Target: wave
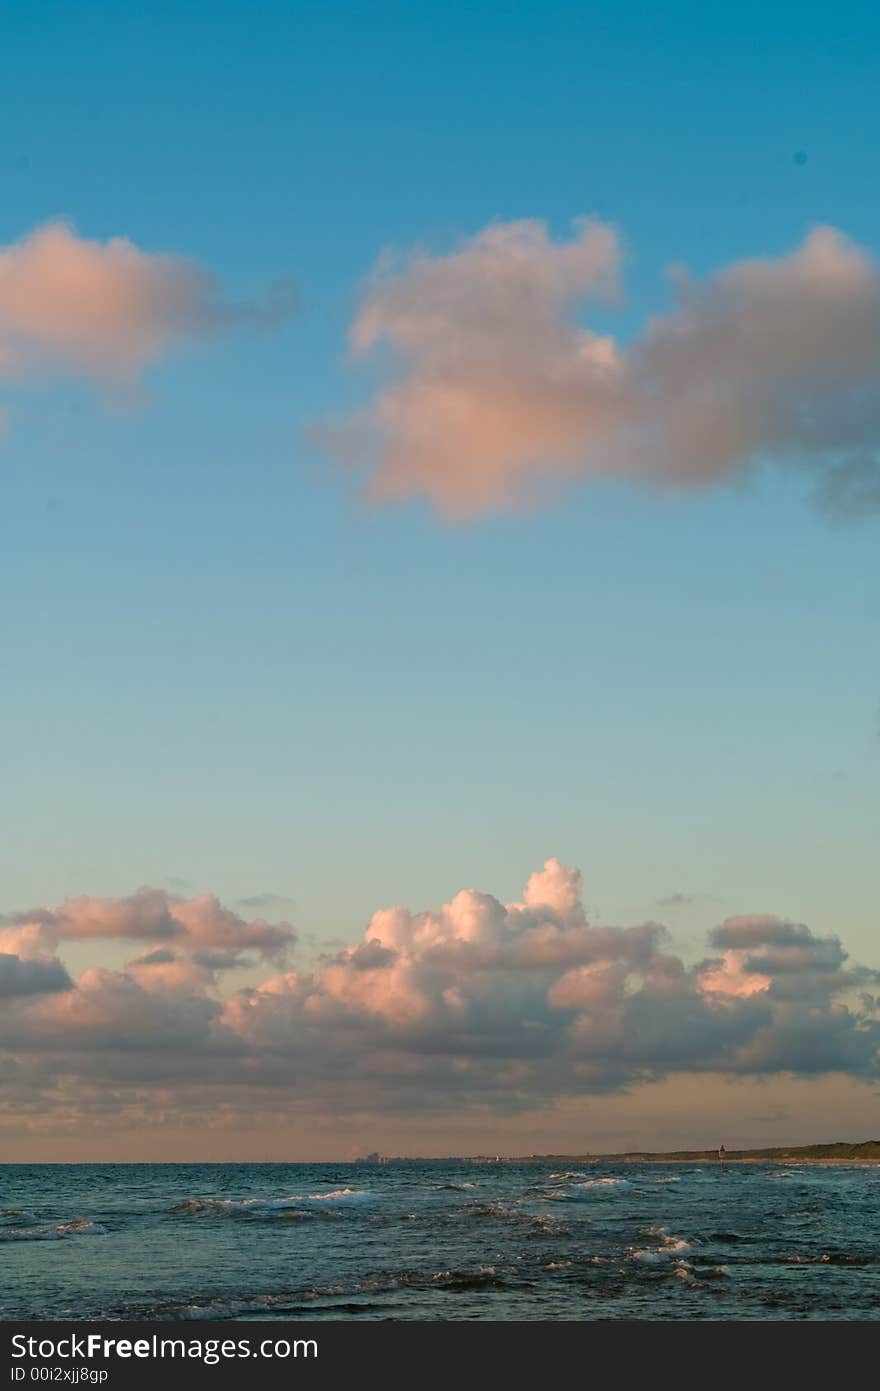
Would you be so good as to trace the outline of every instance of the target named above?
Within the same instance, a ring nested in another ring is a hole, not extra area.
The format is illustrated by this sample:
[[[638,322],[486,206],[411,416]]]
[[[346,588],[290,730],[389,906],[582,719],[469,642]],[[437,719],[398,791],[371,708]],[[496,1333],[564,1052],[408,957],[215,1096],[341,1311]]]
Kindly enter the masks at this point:
[[[566,1229],[558,1218],[548,1213],[537,1213],[526,1211],[520,1206],[497,1203],[474,1203],[457,1209],[449,1215],[470,1220],[485,1219],[529,1228],[536,1233],[547,1235],[566,1235]]]
[[[99,1223],[86,1219],[75,1219],[55,1224],[43,1224],[35,1226],[13,1226],[0,1229],[0,1242],[23,1241],[52,1241],[79,1236],[100,1236],[107,1235],[107,1229]]]
[[[643,1264],[660,1264],[691,1250],[691,1243],[683,1238],[668,1233],[665,1228],[658,1227],[644,1229],[644,1235],[657,1237],[657,1242],[656,1246],[637,1249],[632,1252],[632,1259]]]
[[[297,1294],[297,1298],[320,1299],[386,1293],[401,1289],[429,1290],[438,1289],[460,1289],[500,1287],[506,1284],[506,1270],[497,1266],[484,1264],[478,1265],[427,1270],[407,1269],[377,1273],[349,1284],[314,1286]],[[269,1297],[273,1302],[282,1296]]]
[[[630,1186],[630,1180],[619,1177],[614,1177],[606,1176],[585,1180],[572,1186],[579,1188],[590,1188],[612,1186]]]
[[[590,1194],[600,1195],[605,1194],[609,1196],[632,1186],[630,1180],[616,1177],[597,1177],[566,1185],[561,1192],[552,1196],[561,1197],[569,1201],[577,1201]]]
[[[565,1171],[548,1175],[548,1181],[552,1181],[557,1185],[562,1185],[573,1188],[600,1188],[621,1186],[626,1187],[631,1186],[631,1181],[623,1177],[605,1176],[585,1178],[583,1169],[579,1171]],[[579,1180],[571,1184],[569,1180]]]
[[[266,1198],[226,1199],[197,1197],[181,1200],[166,1211],[173,1215],[179,1215],[256,1218],[280,1218],[294,1220],[316,1215],[315,1204],[329,1204],[331,1210],[339,1205],[356,1204],[374,1199],[375,1195],[368,1190],[357,1190],[345,1188],[325,1193],[318,1193],[277,1198]]]
[[[147,1317],[166,1319],[219,1320],[243,1319],[252,1316],[282,1317],[287,1314],[306,1313],[312,1315],[334,1311],[365,1312],[373,1304],[388,1310],[388,1297],[400,1291],[447,1292],[482,1291],[509,1288],[508,1270],[492,1265],[475,1265],[428,1270],[404,1270],[384,1272],[349,1283],[317,1285],[290,1291],[261,1295],[243,1299],[226,1296],[192,1296],[186,1302],[147,1310]]]
[[[690,1262],[686,1260],[678,1260],[675,1265],[672,1272],[673,1276],[681,1281],[691,1289],[698,1290],[707,1289],[707,1282],[711,1283],[729,1277],[730,1271],[726,1266],[708,1267],[696,1267]],[[716,1290],[716,1294],[721,1292]]]
[[[852,1252],[825,1252],[818,1254],[809,1254],[795,1253],[781,1257],[781,1262],[787,1264],[824,1264],[854,1266],[866,1266],[880,1264],[880,1255],[874,1253],[864,1254]]]
[[[690,1244],[684,1241],[675,1249],[660,1248],[633,1250],[632,1259],[643,1264],[662,1264],[679,1252],[690,1250]]]
[[[347,1188],[332,1191],[328,1193],[307,1195],[303,1201],[332,1201],[355,1200],[373,1200],[376,1196],[371,1190],[356,1190]]]
[[[20,1225],[27,1222],[32,1222],[36,1220],[33,1213],[25,1209],[13,1208],[4,1208],[0,1210],[0,1228]]]
[[[491,1288],[504,1288],[507,1282],[495,1266],[480,1266],[455,1270],[442,1270],[434,1272],[431,1276],[430,1283],[432,1287],[441,1287],[448,1290],[471,1290]],[[412,1285],[416,1283],[411,1280],[402,1282]],[[421,1287],[420,1281],[416,1287]]]
[[[167,1210],[171,1215],[180,1215],[254,1218],[269,1216],[291,1220],[302,1219],[316,1215],[298,1208],[295,1203],[282,1200],[269,1200],[263,1201],[255,1199],[235,1200],[226,1200],[202,1198],[185,1199]]]
[[[557,1218],[549,1215],[523,1215],[522,1220],[532,1227],[537,1234],[558,1236],[567,1235],[567,1230]]]

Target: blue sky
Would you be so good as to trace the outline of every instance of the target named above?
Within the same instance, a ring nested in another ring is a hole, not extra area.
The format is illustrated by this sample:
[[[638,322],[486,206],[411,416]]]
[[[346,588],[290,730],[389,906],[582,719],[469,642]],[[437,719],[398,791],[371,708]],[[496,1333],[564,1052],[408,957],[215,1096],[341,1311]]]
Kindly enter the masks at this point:
[[[1,911],[60,902],[67,894],[123,895],[144,884],[238,900],[273,892],[302,932],[349,941],[381,903],[436,904],[467,883],[509,898],[548,855],[583,868],[587,908],[609,923],[666,917],[686,954],[710,924],[734,912],[775,912],[843,936],[853,954],[875,966],[880,687],[877,517],[834,524],[813,504],[809,477],[772,466],[740,481],[686,494],[583,481],[541,509],[444,522],[421,501],[366,505],[356,482],[310,442],[309,427],[368,400],[376,369],[349,360],[346,337],[369,271],[387,246],[445,254],[492,222],[537,217],[563,238],[575,217],[592,213],[617,227],[624,249],[624,302],[598,315],[623,341],[671,304],[666,268],[682,262],[700,276],[741,258],[789,253],[817,223],[831,223],[872,253],[880,241],[877,182],[876,7],[449,3],[101,4],[7,3],[0,19],[0,246],[59,216],[88,238],[128,237],[144,250],[185,256],[211,272],[233,298],[289,277],[298,285],[300,311],[277,333],[241,333],[177,351],[147,373],[136,401],[64,377],[0,382],[9,427],[0,448],[0,615],[4,652],[0,681]],[[697,898],[687,909],[657,907],[674,890]]]

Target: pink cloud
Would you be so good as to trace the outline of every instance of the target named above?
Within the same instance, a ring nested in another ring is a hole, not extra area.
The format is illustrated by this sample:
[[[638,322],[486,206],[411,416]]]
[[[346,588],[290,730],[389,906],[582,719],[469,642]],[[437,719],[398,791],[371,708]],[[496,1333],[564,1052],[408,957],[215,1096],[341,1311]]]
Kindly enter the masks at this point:
[[[677,307],[647,323],[628,345],[580,325],[581,304],[613,293],[620,255],[616,233],[598,221],[579,221],[569,241],[553,241],[542,222],[493,225],[447,256],[417,255],[408,262],[380,265],[352,327],[353,350],[361,356],[384,344],[392,354],[391,376],[365,411],[326,438],[333,448],[370,468],[370,495],[382,501],[422,495],[442,514],[458,516],[532,500],[567,478],[611,478],[690,488],[718,483],[767,458],[795,461],[816,472],[829,500],[856,506],[880,501],[877,449],[880,444],[880,275],[867,254],[831,227],[818,227],[787,257],[737,262],[700,282],[679,271],[673,276]]]
[[[723,998],[747,998],[767,991],[772,983],[771,977],[749,968],[748,959],[740,952],[730,951],[725,953],[720,963],[711,966],[701,971],[698,977],[698,984],[701,991],[710,996],[717,996]]]
[[[618,962],[601,962],[573,968],[557,979],[548,992],[549,1004],[562,1009],[590,1010],[598,1006],[605,1006],[621,997],[628,973],[625,965]]]
[[[127,963],[124,971],[144,990],[161,994],[202,994],[217,984],[217,971],[189,956],[179,955],[165,948],[159,948]]]
[[[359,939],[310,971],[280,969],[256,985],[233,988],[228,973],[252,950],[271,958],[294,944],[285,925],[243,921],[208,894],[183,901],[149,889],[120,900],[78,898],[7,924],[0,942],[0,1046],[32,1089],[43,1078],[68,1077],[71,1096],[110,1087],[118,1098],[153,1090],[184,1097],[200,1086],[220,1098],[266,1089],[276,1097],[322,1105],[334,1113],[392,1104],[412,1110],[524,1107],[619,1090],[648,1077],[843,1073],[870,1081],[880,1076],[880,1016],[867,988],[879,974],[850,964],[837,938],[815,936],[806,926],[767,916],[728,919],[708,935],[718,954],[690,964],[671,952],[661,924],[598,928],[586,917],[581,873],[551,858],[528,879],[521,900],[507,903],[473,888],[462,889],[438,908],[416,913],[400,905],[375,912]],[[93,967],[71,981],[60,959],[47,952],[70,941],[101,943],[135,939],[145,947],[122,971]]]
[[[271,924],[260,918],[248,921],[223,906],[214,895],[202,895],[187,899],[174,897],[163,890],[143,888],[129,897],[112,899],[84,896],[65,900],[61,906],[18,915],[13,923],[0,931],[0,942],[18,943],[31,942],[55,947],[62,940],[119,939],[171,944],[191,952],[208,947],[234,953],[253,950],[266,957],[280,957],[296,940],[295,932],[287,923]]]
[[[274,291],[262,305],[224,303],[213,278],[193,263],[179,257],[143,251],[126,238],[116,237],[104,242],[82,238],[64,222],[52,222],[39,227],[15,243],[0,248],[0,377],[59,370],[114,383],[128,383],[179,343],[248,324],[274,326],[289,317],[293,303],[289,289]]]
[[[115,1048],[151,1051],[189,1047],[206,1040],[211,1022],[218,1012],[217,1004],[199,995],[146,991],[131,974],[90,967],[79,977],[73,989],[37,1000],[19,1015],[19,1025],[32,1042],[71,1050]]]

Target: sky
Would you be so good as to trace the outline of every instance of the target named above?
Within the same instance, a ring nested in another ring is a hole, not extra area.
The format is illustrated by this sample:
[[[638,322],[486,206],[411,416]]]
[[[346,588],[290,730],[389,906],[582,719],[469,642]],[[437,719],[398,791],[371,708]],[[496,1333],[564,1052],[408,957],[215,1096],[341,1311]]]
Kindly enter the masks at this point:
[[[258,1158],[645,1147],[856,1139],[880,1131],[876,842],[880,828],[880,472],[880,217],[875,7],[449,3],[107,4],[11,1],[0,16],[0,788],[0,1147],[9,1158]]]

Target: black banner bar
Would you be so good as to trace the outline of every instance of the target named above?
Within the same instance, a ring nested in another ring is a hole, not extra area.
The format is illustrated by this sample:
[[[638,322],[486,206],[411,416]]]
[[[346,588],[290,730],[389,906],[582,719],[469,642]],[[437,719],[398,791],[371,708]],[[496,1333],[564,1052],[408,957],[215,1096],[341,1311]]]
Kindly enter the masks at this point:
[[[385,1321],[208,1323],[41,1322],[0,1324],[0,1390],[54,1385],[60,1388],[102,1386],[114,1391],[181,1384],[193,1389],[245,1384],[253,1389],[334,1384],[343,1376],[413,1385],[422,1376],[449,1376],[468,1384],[484,1377],[534,1378],[609,1375],[628,1384],[636,1377],[704,1383],[739,1367],[750,1385],[762,1385],[762,1368],[784,1365],[788,1382],[796,1374],[839,1376],[843,1366],[871,1365],[876,1354],[877,1326],[871,1323],[806,1321],[755,1323],[700,1322],[422,1323]]]

